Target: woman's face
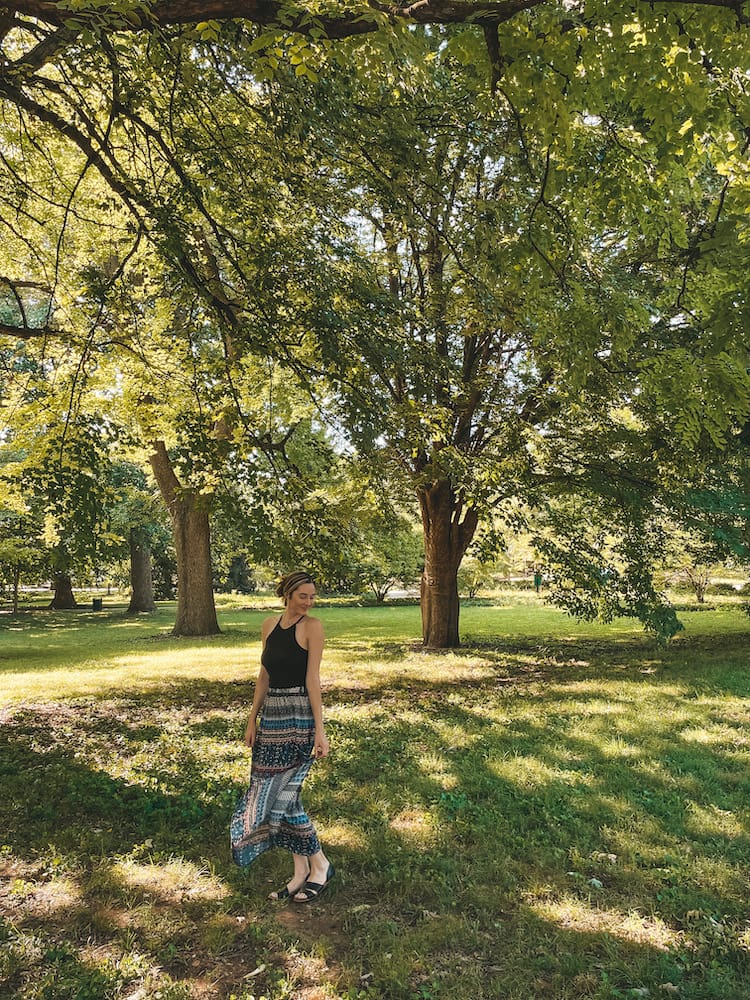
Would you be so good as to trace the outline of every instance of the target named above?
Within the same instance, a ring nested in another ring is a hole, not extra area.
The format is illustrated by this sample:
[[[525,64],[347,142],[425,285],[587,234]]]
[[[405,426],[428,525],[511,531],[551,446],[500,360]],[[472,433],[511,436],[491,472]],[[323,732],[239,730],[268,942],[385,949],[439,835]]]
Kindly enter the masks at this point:
[[[306,614],[312,607],[314,603],[316,593],[314,584],[310,583],[300,585],[288,598],[287,606],[290,615],[297,616]]]

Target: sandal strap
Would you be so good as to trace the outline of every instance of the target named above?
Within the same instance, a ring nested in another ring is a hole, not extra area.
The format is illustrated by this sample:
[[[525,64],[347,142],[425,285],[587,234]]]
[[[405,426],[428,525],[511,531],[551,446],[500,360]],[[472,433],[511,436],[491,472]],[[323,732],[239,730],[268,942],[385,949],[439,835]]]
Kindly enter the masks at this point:
[[[281,889],[271,893],[269,898],[273,899],[274,901],[278,901],[293,897],[298,893],[302,891],[307,883],[303,882],[297,889],[291,890],[286,886]]]
[[[308,882],[298,890],[297,894],[305,894],[307,898],[313,898],[318,896],[327,883],[324,884]]]

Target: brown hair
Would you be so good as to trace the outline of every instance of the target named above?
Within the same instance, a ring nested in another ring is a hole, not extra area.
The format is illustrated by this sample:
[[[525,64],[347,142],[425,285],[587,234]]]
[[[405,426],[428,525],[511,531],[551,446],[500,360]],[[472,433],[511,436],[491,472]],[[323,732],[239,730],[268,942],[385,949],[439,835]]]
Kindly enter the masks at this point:
[[[305,584],[314,584],[314,580],[310,574],[304,571],[295,571],[284,576],[280,581],[276,589],[276,596],[283,598],[284,605],[296,589]]]

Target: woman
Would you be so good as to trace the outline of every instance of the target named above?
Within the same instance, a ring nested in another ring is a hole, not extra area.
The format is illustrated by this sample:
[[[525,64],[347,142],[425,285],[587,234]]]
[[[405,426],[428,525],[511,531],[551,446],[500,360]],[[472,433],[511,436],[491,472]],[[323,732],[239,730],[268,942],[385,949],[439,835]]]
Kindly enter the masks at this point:
[[[314,760],[329,755],[329,744],[323,723],[320,672],[324,638],[321,622],[307,615],[315,600],[315,582],[307,572],[294,572],[281,579],[276,592],[285,605],[281,617],[272,616],[263,621],[261,666],[244,741],[252,748],[251,780],[247,792],[241,797],[231,823],[232,854],[236,863],[245,867],[268,848],[281,847],[292,852],[295,872],[285,887],[270,894],[270,899],[307,903],[317,898],[329,884],[335,871],[323,852],[314,827],[300,801],[301,786]]]

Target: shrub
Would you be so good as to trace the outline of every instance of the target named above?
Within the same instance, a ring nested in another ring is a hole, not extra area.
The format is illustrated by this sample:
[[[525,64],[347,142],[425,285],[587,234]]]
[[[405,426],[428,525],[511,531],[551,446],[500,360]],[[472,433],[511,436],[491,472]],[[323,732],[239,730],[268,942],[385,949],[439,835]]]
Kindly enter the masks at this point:
[[[705,591],[708,594],[720,596],[737,596],[741,588],[730,583],[722,582],[721,583],[709,584]]]

